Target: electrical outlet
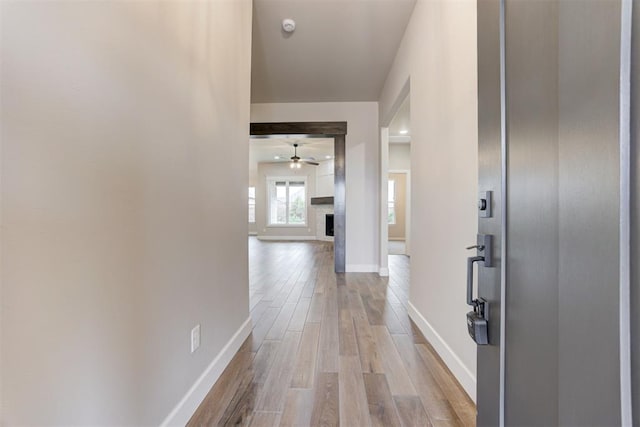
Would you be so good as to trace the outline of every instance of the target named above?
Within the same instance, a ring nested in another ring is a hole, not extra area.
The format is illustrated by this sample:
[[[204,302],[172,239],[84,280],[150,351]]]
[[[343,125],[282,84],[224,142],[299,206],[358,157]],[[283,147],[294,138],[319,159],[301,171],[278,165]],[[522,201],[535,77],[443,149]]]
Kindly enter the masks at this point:
[[[201,336],[200,331],[200,324],[197,324],[191,331],[191,353],[195,352],[199,347],[200,345],[200,340]]]

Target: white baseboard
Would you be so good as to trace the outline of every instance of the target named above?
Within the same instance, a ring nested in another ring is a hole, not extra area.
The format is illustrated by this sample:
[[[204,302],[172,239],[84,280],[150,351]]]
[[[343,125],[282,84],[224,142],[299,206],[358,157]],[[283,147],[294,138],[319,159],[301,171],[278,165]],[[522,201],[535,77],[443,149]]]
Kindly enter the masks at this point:
[[[410,301],[407,309],[409,317],[410,317],[439,355],[472,400],[476,403],[476,377],[455,353],[440,335],[436,331]]]
[[[250,316],[236,332],[187,392],[161,424],[162,427],[173,426],[185,426],[196,410],[237,352],[252,330],[252,324]]]
[[[379,272],[378,270],[379,276],[384,277],[388,277],[389,275],[389,271],[388,267],[380,267]]]
[[[286,241],[313,241],[317,240],[315,236],[281,236],[263,235],[259,235],[256,237],[260,240]]]
[[[379,270],[379,266],[374,264],[347,264],[345,268],[347,273],[348,272],[365,272],[363,273],[376,272],[376,274]]]

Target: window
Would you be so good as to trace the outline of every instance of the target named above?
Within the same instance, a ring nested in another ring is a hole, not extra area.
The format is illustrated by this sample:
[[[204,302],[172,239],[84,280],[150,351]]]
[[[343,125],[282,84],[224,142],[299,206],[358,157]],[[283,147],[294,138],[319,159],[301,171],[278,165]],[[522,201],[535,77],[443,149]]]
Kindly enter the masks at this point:
[[[396,224],[395,201],[395,180],[389,180],[388,183],[388,224],[392,225]]]
[[[285,225],[302,226],[306,225],[306,181],[298,177],[290,179],[284,178],[271,178],[268,180],[269,206],[269,225]]]
[[[254,223],[256,222],[255,217],[255,207],[256,203],[255,194],[255,187],[249,187],[248,192],[248,222],[250,223]]]

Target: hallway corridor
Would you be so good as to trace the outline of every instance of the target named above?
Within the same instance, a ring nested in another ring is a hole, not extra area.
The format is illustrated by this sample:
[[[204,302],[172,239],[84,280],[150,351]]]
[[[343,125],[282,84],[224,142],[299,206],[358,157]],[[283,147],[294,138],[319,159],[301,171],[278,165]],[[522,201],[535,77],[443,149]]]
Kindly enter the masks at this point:
[[[284,426],[302,425],[385,426],[467,426],[475,424],[475,407],[428,343],[409,319],[406,309],[409,283],[409,264],[406,256],[390,256],[390,279],[382,278],[375,274],[333,274],[332,244],[321,242],[264,242],[250,237],[250,296],[253,331],[190,421],[189,426],[227,425]]]

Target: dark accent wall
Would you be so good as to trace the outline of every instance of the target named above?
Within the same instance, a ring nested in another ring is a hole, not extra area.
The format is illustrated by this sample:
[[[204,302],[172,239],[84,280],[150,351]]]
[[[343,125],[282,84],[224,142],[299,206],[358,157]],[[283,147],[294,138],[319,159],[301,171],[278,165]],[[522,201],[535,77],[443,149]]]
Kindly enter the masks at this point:
[[[335,271],[343,274],[346,270],[346,160],[346,142],[345,135],[334,135],[334,245]],[[345,133],[346,131],[346,123],[345,125]]]

